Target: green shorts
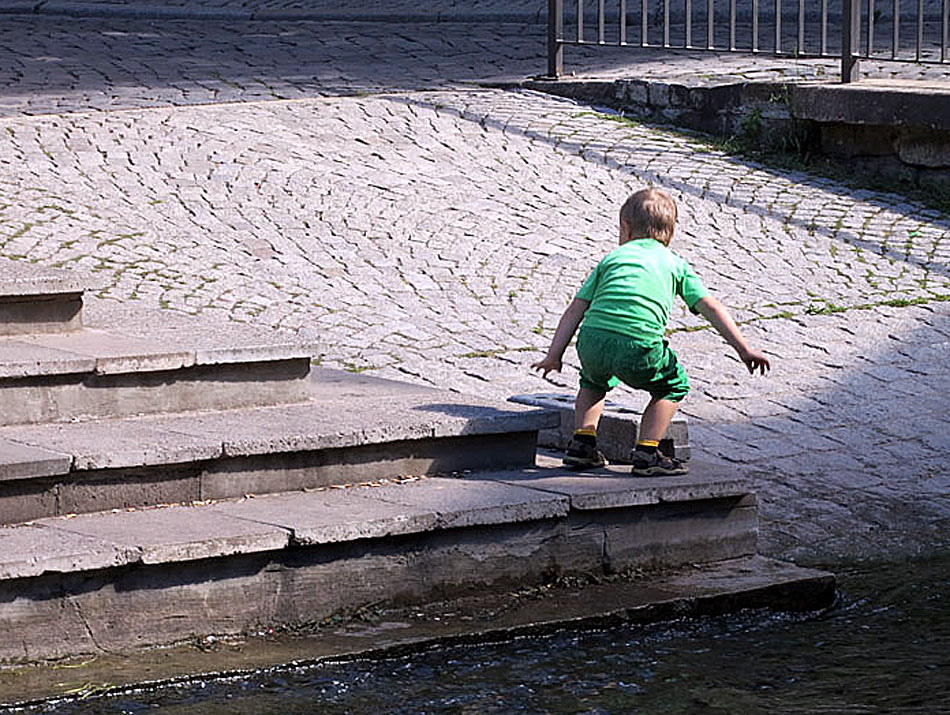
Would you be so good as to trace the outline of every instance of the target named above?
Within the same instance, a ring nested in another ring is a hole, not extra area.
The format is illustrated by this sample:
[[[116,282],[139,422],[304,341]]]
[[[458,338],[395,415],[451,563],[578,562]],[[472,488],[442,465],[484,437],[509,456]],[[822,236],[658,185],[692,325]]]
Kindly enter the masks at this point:
[[[581,363],[580,386],[605,393],[621,381],[633,388],[645,390],[655,399],[664,399],[676,402],[682,401],[689,391],[688,379],[674,352],[665,340],[649,346],[639,345],[627,336],[609,331],[591,328],[582,328],[577,341],[577,350]]]

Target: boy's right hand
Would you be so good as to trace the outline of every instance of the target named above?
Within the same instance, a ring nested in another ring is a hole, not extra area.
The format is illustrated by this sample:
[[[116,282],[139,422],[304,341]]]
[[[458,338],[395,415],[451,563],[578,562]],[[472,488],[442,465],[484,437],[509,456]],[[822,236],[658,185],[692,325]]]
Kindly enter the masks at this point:
[[[756,370],[759,370],[760,374],[764,375],[770,368],[770,364],[768,359],[764,354],[749,350],[740,355],[741,360],[746,366],[750,374],[754,374]]]
[[[542,372],[542,377],[546,378],[549,372],[553,371],[560,372],[562,367],[562,363],[561,359],[554,358],[550,356],[546,356],[543,360],[533,363],[531,367]]]

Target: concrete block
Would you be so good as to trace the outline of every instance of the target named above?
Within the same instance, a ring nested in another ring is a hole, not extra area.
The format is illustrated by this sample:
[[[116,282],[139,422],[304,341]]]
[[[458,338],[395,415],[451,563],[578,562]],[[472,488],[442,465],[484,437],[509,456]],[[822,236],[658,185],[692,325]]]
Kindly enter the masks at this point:
[[[565,497],[516,485],[484,480],[432,478],[403,485],[389,485],[372,490],[374,499],[400,505],[407,510],[435,510],[438,528],[460,528],[472,526],[518,522],[566,516],[570,503]]]
[[[630,103],[644,107],[649,104],[649,94],[648,90],[649,86],[647,82],[640,80],[621,80],[625,88],[625,97]]]
[[[263,453],[336,449],[395,442],[459,436],[529,432],[555,423],[556,416],[537,410],[518,409],[501,410],[488,404],[454,404],[411,393],[387,398],[385,414],[379,414],[377,401],[316,399],[308,403],[248,410],[165,418],[153,423],[163,429],[188,434],[215,434],[220,436],[227,456],[244,456]]]
[[[0,378],[16,378],[85,373],[95,370],[96,362],[93,358],[65,350],[42,346],[31,342],[34,336],[23,336],[16,338],[0,338]]]
[[[238,323],[184,315],[171,311],[144,310],[129,302],[106,301],[87,296],[84,311],[84,322],[88,327],[169,345],[185,346],[194,351],[194,365],[215,365],[239,362],[261,362],[299,359],[308,361],[323,349],[315,341],[301,341],[295,334]]]
[[[567,515],[567,499],[537,491],[497,483],[471,481],[460,479],[431,478],[408,483],[264,496],[238,502],[214,505],[211,510],[231,516],[263,522],[291,530],[297,544],[323,544],[422,532],[434,530],[526,521]]]
[[[865,80],[851,84],[790,84],[790,109],[795,118],[821,122],[899,127],[916,127],[950,132],[950,113],[946,109],[950,100],[950,90],[945,83],[913,80]]]
[[[116,374],[176,370],[192,366],[195,362],[194,352],[182,346],[163,341],[150,340],[90,329],[85,329],[78,332],[29,336],[24,336],[21,340],[36,345],[61,350],[95,359],[95,371],[100,374]]]
[[[232,518],[224,514],[212,511],[206,506],[190,507],[158,508],[102,514],[86,514],[67,519],[61,517],[39,521],[38,524],[68,535],[79,535],[97,543],[109,544],[124,551],[135,552],[143,564],[155,564],[188,561],[226,556],[238,553],[252,553],[282,549],[288,545],[290,534],[288,530],[252,521]]]
[[[756,497],[748,496],[673,503],[619,510],[573,512],[569,523],[576,528],[601,529],[605,539],[604,568],[608,573],[631,568],[658,569],[673,569],[689,564],[707,563],[749,556],[756,554],[758,531]]]
[[[916,166],[920,166],[932,169],[941,169],[950,167],[950,131],[934,132],[929,132],[910,130],[904,130],[900,134],[896,143],[897,154],[903,162]],[[948,107],[950,107],[950,97],[948,97]]]
[[[143,419],[127,419],[8,427],[0,428],[0,439],[72,455],[74,470],[110,469],[154,465],[177,464],[217,458],[223,453],[220,437],[173,432],[157,428]]]
[[[0,580],[27,578],[51,572],[69,573],[108,568],[138,561],[138,551],[135,547],[120,546],[91,537],[63,531],[40,524],[0,527]]]
[[[90,374],[78,375],[73,380],[25,379],[4,386],[0,391],[0,425],[10,425],[202,410],[225,410],[303,402],[308,398],[310,384],[308,380],[309,363],[305,360],[288,360],[275,362],[233,363],[198,366],[171,372],[141,372],[113,375]]]
[[[658,108],[667,108],[671,106],[670,95],[670,85],[658,82],[650,82],[647,88],[648,98],[648,103],[651,107]]]
[[[690,99],[691,97],[689,88],[682,85],[672,84],[669,87],[669,103],[671,107],[679,107],[679,108],[691,106]]]
[[[636,443],[639,425],[639,414],[632,409],[607,400],[598,430],[598,446],[611,463],[629,463],[629,453]],[[539,433],[538,442],[540,446],[563,449],[569,445],[573,432],[574,424],[573,405],[575,396],[561,393],[538,393],[511,396],[509,400],[516,403],[534,406],[557,412],[559,419],[556,429],[545,429]],[[685,417],[676,417],[659,446],[663,452],[680,459],[689,460],[691,453],[689,438],[688,423]]]
[[[287,529],[293,536],[293,542],[297,544],[324,544],[376,538],[427,531],[435,527],[436,515],[430,510],[412,513],[399,504],[373,500],[367,493],[371,489],[348,489],[285,493],[259,496],[236,502],[223,502],[209,507],[213,512]]]
[[[35,478],[66,474],[71,470],[72,456],[64,453],[46,450],[22,444],[0,440],[0,481],[4,481]]]

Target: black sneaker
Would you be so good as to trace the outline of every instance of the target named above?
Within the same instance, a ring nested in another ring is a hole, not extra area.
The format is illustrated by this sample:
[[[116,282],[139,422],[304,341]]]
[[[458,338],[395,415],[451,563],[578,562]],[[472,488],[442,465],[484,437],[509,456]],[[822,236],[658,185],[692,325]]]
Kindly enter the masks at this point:
[[[598,468],[606,465],[606,460],[604,456],[596,447],[589,444],[573,439],[566,452],[563,461],[564,466],[576,470],[591,468]]]
[[[659,452],[650,453],[634,449],[631,453],[630,458],[632,463],[631,474],[635,476],[668,476],[683,475],[688,473],[688,465],[681,461],[667,456]]]

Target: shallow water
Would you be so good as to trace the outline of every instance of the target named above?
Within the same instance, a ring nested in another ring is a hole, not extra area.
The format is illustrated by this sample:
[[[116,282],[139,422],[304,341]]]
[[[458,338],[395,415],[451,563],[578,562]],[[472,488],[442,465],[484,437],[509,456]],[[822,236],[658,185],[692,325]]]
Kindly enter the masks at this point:
[[[582,633],[574,632],[474,647],[455,647],[389,660],[280,668],[237,678],[209,681],[197,679],[187,684],[72,703],[53,703],[32,712],[81,713],[136,713],[158,710],[164,713],[443,713],[744,713],[950,713],[950,553],[921,560],[838,570],[841,598],[838,606],[824,613],[804,616],[750,611],[731,616]]]

